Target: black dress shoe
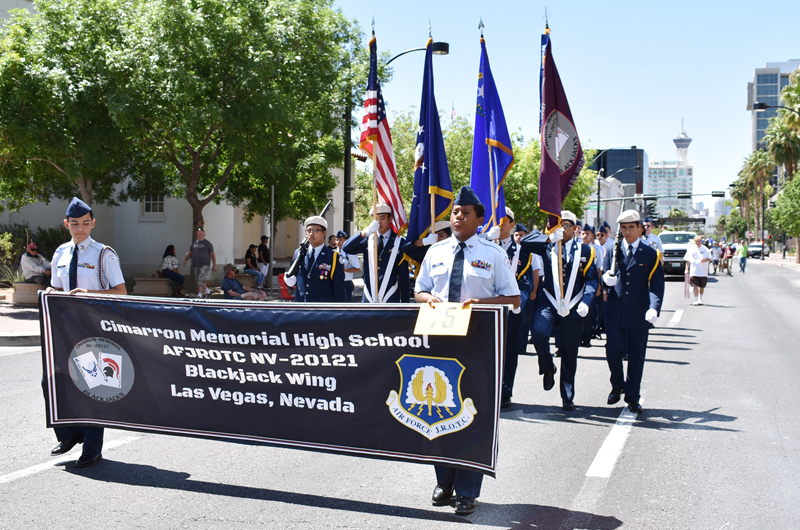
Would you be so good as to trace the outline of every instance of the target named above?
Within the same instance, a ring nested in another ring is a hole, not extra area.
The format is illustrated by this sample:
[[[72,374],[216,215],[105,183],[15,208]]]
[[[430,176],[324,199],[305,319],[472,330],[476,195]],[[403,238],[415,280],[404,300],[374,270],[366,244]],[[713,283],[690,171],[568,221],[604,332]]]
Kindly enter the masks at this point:
[[[620,401],[622,392],[623,394],[623,389],[612,388],[612,390],[608,396],[607,403],[609,405],[615,404]]]
[[[554,377],[558,369],[554,365],[552,369],[543,375],[543,387],[545,391],[549,391],[553,388],[555,381]]]
[[[77,443],[83,442],[80,436],[75,436],[59,443],[56,447],[51,450],[51,456],[55,456],[66,453],[72,449]]]
[[[453,485],[437,485],[433,491],[432,500],[432,504],[435,506],[441,506],[450,504],[451,499],[454,487]]]
[[[458,515],[466,515],[470,514],[474,512],[477,506],[477,500],[469,497],[459,496],[456,503],[455,513]]]
[[[76,468],[84,468],[89,467],[95,464],[101,460],[102,456],[101,453],[93,456],[88,456],[82,455],[77,461],[75,465]]]
[[[575,406],[573,401],[569,400],[563,400],[562,403],[562,408],[566,411],[570,411],[575,410]]]
[[[636,414],[639,414],[643,412],[643,410],[641,406],[638,402],[639,401],[633,401],[628,404],[628,407],[630,411]]]
[[[501,400],[501,405],[500,403],[501,408],[507,408],[511,406],[512,402],[511,397],[502,397]]]

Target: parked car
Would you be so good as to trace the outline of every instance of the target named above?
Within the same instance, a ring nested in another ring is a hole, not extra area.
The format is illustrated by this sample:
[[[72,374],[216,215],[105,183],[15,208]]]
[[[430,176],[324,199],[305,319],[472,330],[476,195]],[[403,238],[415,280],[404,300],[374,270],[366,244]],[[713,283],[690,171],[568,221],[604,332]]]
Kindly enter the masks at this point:
[[[683,275],[685,270],[685,263],[683,260],[689,245],[694,245],[695,232],[689,232],[665,231],[658,235],[661,238],[664,249],[664,264],[663,268],[665,274],[676,274]]]
[[[748,257],[753,258],[761,258],[762,252],[764,253],[764,258],[769,257],[769,247],[759,242],[755,242],[750,244],[748,248]]]

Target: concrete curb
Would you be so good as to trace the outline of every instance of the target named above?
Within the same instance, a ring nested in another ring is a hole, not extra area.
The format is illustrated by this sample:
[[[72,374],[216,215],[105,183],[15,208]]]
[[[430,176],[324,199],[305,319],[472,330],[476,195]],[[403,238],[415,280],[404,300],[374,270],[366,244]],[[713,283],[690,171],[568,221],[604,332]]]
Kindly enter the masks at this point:
[[[38,334],[32,334],[29,332],[5,332],[0,334],[0,346],[37,346],[41,345],[41,336]]]

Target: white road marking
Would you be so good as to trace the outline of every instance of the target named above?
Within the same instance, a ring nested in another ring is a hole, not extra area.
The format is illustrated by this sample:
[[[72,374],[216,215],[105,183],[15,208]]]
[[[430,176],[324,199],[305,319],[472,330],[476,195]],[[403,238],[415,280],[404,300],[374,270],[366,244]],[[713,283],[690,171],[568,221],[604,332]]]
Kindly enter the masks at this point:
[[[56,466],[64,460],[60,459],[58,460],[44,463],[36,465],[4,475],[0,476],[0,484],[6,483],[38,473],[47,470]],[[131,436],[108,442],[103,445],[103,450],[111,450],[130,442],[140,439],[140,436]]]
[[[668,323],[666,327],[676,327],[680,321],[684,312],[684,310],[683,310],[677,309],[679,310],[675,310],[675,313]]]
[[[617,460],[623,449],[636,417],[626,406],[621,413],[616,423],[609,433],[586,473],[584,482],[580,490],[575,497],[570,507],[571,515],[560,525],[559,530],[572,530],[578,528],[589,528],[592,516],[601,498]],[[640,398],[640,404],[644,402],[644,398]]]
[[[627,440],[636,417],[627,407],[625,407],[595,457],[586,474],[587,477],[609,478]],[[640,405],[644,400],[640,398]]]

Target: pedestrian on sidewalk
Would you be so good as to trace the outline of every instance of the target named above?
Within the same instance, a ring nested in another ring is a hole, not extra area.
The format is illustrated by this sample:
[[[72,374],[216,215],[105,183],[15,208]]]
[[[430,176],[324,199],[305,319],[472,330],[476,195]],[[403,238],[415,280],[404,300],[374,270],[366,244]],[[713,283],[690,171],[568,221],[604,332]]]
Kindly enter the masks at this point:
[[[51,270],[51,263],[43,256],[39,255],[38,251],[38,247],[35,242],[30,241],[26,248],[26,252],[21,256],[20,265],[25,279],[25,283],[34,283],[46,287],[50,286]]]
[[[183,296],[181,291],[186,278],[178,271],[178,260],[175,254],[175,249],[174,245],[168,245],[162,257],[161,272],[163,277],[173,281],[174,285],[172,295],[174,297],[179,297]]]
[[[741,273],[745,273],[746,266],[748,255],[748,246],[744,240],[740,240],[739,245],[737,249],[737,253],[739,258],[739,265]]]
[[[72,237],[71,241],[58,247],[53,256],[51,281],[53,290],[66,291],[70,294],[81,293],[96,293],[126,295],[127,291],[117,255],[113,249],[93,240],[89,235],[96,224],[91,207],[77,198],[73,198],[67,210],[64,222]],[[75,467],[82,468],[91,466],[101,460],[104,431],[102,427],[73,426],[69,427],[53,427],[59,443],[51,452],[52,457],[66,453],[79,443],[83,444],[82,456],[77,460]],[[43,376],[42,385],[47,400],[45,381]]]
[[[719,245],[719,243],[715,241],[711,250],[711,253],[713,261],[713,274],[717,275],[719,265],[722,254],[722,250]]]
[[[210,290],[206,285],[209,272],[217,270],[216,261],[213,244],[209,241],[205,239],[205,232],[203,227],[198,227],[196,234],[197,239],[191,246],[185,257],[183,263],[184,267],[190,258],[194,268],[196,280],[198,285],[198,296],[202,298],[204,294],[209,296]]]
[[[709,263],[713,261],[710,251],[703,245],[702,236],[696,236],[694,240],[696,248],[688,248],[683,258],[686,262],[686,270],[690,277],[690,281],[693,288],[695,299],[693,305],[703,305],[703,296],[704,290],[707,284],[708,276]]]

